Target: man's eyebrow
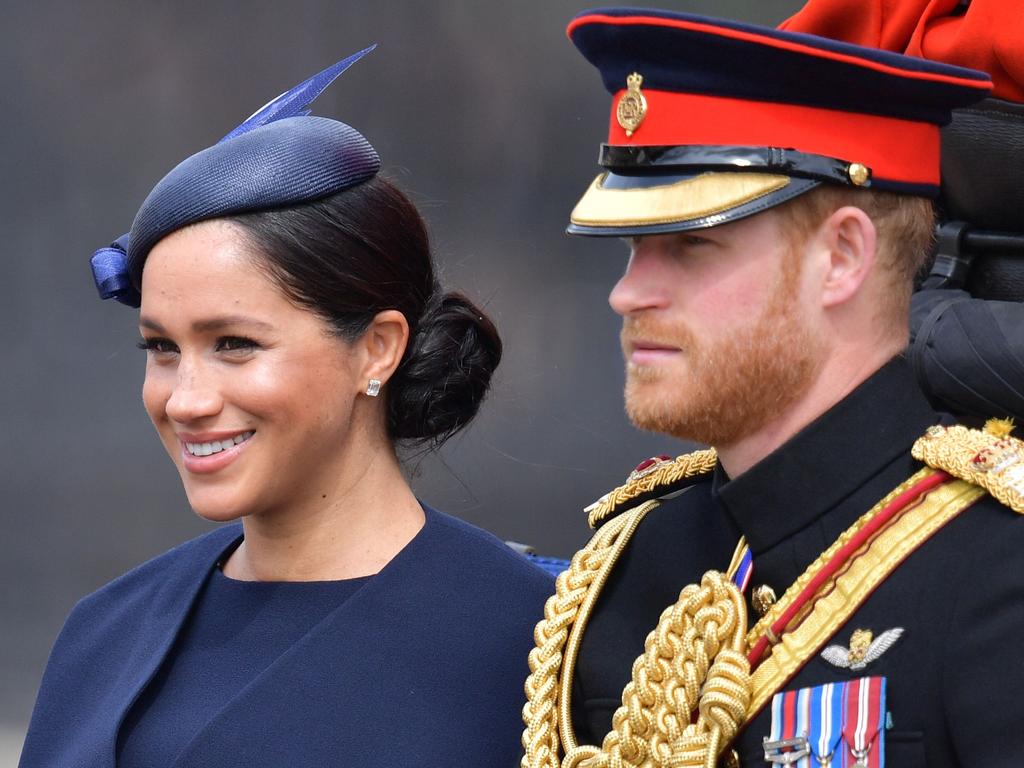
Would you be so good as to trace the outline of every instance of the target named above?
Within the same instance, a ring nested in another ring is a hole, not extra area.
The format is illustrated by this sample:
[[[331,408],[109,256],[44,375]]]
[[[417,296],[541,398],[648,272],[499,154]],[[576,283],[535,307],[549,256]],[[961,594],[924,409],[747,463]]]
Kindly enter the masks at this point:
[[[271,330],[274,326],[261,320],[241,315],[225,315],[198,321],[192,324],[192,330],[199,333],[210,332],[233,326],[243,326],[255,328],[262,330]],[[141,326],[159,333],[166,333],[164,327],[159,323],[151,318],[144,316],[140,316],[139,322]]]

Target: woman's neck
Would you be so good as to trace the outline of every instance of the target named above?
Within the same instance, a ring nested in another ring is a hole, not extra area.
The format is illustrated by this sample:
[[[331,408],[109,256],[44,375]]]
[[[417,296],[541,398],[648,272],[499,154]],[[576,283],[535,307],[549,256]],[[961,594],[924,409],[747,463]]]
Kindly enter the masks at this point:
[[[284,509],[243,518],[244,541],[223,566],[224,574],[231,578],[252,581],[314,581],[347,579],[376,574],[414,538],[425,522],[424,513],[404,478],[393,450],[387,444],[365,452],[371,459],[339,473],[330,490],[313,498],[299,499]]]

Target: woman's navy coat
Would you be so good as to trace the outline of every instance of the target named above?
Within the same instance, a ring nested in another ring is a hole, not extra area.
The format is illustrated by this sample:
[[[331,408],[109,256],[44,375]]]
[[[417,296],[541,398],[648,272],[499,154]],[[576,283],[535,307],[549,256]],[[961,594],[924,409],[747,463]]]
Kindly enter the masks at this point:
[[[216,714],[172,764],[174,768],[342,766],[484,766],[513,764],[519,749],[523,692],[533,627],[552,588],[550,577],[483,531],[428,508],[426,526],[382,571],[310,631]],[[113,768],[118,729],[129,707],[164,660],[208,573],[239,540],[241,528],[233,524],[184,544],[126,574],[77,604],[58,638],[45,673],[21,759],[20,768]]]

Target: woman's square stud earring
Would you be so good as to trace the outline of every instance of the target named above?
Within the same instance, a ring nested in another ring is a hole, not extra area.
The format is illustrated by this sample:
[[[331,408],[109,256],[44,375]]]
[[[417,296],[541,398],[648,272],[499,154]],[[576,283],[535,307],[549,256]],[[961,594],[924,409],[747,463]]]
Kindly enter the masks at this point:
[[[377,379],[371,378],[368,383],[366,390],[366,394],[371,397],[375,397],[379,394],[381,387],[381,381]]]

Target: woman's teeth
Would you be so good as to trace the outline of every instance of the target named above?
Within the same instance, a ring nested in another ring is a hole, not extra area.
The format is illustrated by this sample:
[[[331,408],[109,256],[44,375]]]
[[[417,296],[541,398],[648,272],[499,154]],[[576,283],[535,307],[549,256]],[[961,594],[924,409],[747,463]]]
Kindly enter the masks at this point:
[[[200,457],[207,456],[217,453],[239,444],[247,440],[254,435],[254,431],[247,431],[234,437],[219,441],[200,443],[194,443],[186,442],[185,445],[187,450],[191,455]]]

